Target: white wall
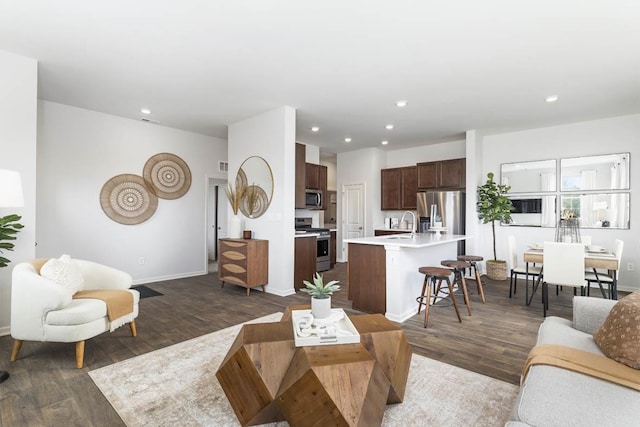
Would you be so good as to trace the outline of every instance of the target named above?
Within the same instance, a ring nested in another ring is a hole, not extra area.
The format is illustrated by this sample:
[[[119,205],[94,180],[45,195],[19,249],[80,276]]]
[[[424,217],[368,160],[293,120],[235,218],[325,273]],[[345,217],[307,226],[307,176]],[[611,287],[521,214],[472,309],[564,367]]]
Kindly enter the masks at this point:
[[[22,215],[21,223],[24,227],[17,236],[13,252],[3,251],[2,255],[11,261],[8,267],[0,269],[0,335],[8,334],[10,318],[11,271],[14,265],[35,256],[36,222],[36,144],[37,109],[37,62],[32,59],[0,51],[0,149],[2,153],[0,157],[0,169],[17,170],[21,175],[24,207],[16,208],[0,208],[0,216],[15,214]]]
[[[336,178],[337,174],[337,164],[334,162],[320,161],[320,165],[327,166],[327,191],[337,191],[337,182]]]
[[[466,132],[466,181],[465,230],[465,235],[470,236],[465,243],[465,252],[471,255],[481,253],[485,239],[482,235],[488,231],[480,226],[480,222],[477,217],[476,209],[477,197],[477,185],[484,182],[482,171],[482,156],[483,138],[480,132],[476,130],[471,130]]]
[[[365,205],[364,226],[364,236],[373,236],[375,226],[383,224],[383,215],[380,209],[381,198],[380,177],[380,170],[386,167],[386,156],[384,151],[376,148],[370,148],[343,153],[339,153],[337,157],[337,185],[338,189],[337,200],[337,220],[339,225],[337,235],[337,260],[341,262],[347,261],[344,257],[343,228],[342,201],[343,185],[364,183],[364,201]]]
[[[386,168],[409,166],[422,162],[438,161],[465,157],[465,140],[428,145],[403,149],[394,150],[386,152]]]
[[[226,179],[226,173],[217,172],[219,160],[226,160],[226,141],[216,138],[45,101],[41,101],[39,105],[37,165],[38,169],[37,190],[38,256],[58,256],[65,253],[77,258],[92,260],[129,272],[137,283],[150,282],[207,273],[206,244],[206,202],[209,177]],[[114,222],[102,211],[99,200],[100,191],[105,182],[116,175],[126,173],[141,175],[146,161],[152,156],[163,151],[182,157],[191,170],[192,182],[190,189],[183,197],[173,200],[159,199],[157,211],[149,220],[137,225],[124,225]],[[138,262],[144,257],[144,265]]]
[[[625,243],[620,274],[619,288],[623,290],[633,290],[640,289],[640,259],[638,255],[640,248],[640,210],[636,199],[640,192],[640,115],[630,115],[605,119],[496,135],[485,135],[483,140],[482,169],[483,182],[488,172],[493,172],[499,180],[501,164],[522,161],[552,159],[626,152],[630,152],[631,222],[631,230],[597,229],[582,229],[580,233],[591,236],[594,244],[612,248],[615,239],[622,239]],[[519,251],[518,258],[522,259],[522,252],[528,243],[554,239],[555,228],[513,227],[497,227],[498,258],[506,259],[507,254],[506,239],[509,234],[516,236]],[[481,225],[483,244],[482,254],[486,259],[491,257],[491,237],[489,225]],[[636,271],[627,271],[627,263],[633,263]]]
[[[273,173],[274,187],[272,202],[265,214],[257,219],[244,219],[245,229],[253,230],[253,238],[269,240],[269,285],[265,288],[267,292],[283,296],[295,293],[293,284],[294,262],[294,244],[295,178],[295,109],[288,107],[282,107],[233,124],[229,128],[229,176],[235,176],[239,167],[246,158],[252,156],[262,156],[270,165]]]

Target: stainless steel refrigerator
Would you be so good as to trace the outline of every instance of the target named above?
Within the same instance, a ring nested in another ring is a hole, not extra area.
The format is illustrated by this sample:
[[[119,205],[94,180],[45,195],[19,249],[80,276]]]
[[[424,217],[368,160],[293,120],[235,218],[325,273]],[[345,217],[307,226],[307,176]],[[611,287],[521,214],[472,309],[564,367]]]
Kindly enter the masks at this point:
[[[442,227],[446,229],[446,234],[454,234],[465,235],[465,191],[421,191],[417,193],[417,209],[419,220],[419,231],[424,232],[431,228],[438,218],[442,221]],[[458,255],[465,255],[465,241],[458,241]]]

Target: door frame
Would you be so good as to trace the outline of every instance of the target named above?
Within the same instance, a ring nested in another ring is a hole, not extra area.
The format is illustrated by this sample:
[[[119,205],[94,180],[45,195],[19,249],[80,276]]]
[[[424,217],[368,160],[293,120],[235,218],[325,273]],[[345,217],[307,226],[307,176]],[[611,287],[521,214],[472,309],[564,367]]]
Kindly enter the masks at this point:
[[[208,271],[209,261],[209,253],[210,249],[209,240],[209,233],[210,227],[214,228],[215,247],[213,249],[217,259],[217,249],[219,236],[218,229],[219,215],[220,209],[224,207],[219,204],[221,187],[227,182],[227,180],[212,176],[206,175],[205,194],[205,222],[204,226],[205,240],[204,260],[205,264],[205,271]],[[218,187],[218,191],[214,191],[212,195],[210,192],[210,185],[212,183]],[[215,211],[211,222],[209,221],[211,210],[212,209]]]

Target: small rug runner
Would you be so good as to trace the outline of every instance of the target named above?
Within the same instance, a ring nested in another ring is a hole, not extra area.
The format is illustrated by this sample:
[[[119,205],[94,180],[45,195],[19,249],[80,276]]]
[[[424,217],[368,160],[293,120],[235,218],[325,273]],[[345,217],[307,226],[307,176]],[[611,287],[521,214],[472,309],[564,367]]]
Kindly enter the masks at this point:
[[[136,285],[138,286],[133,286],[132,289],[138,290],[140,293],[140,298],[145,298],[165,295],[161,293],[144,285]]]
[[[216,378],[215,373],[242,325],[236,325],[222,330],[88,372],[90,376],[123,420],[128,427],[147,426],[240,426]],[[518,390],[517,386],[437,361],[413,354],[404,403],[387,406],[382,425],[395,427],[416,426],[502,426],[507,419]],[[281,314],[277,313],[250,322],[271,322],[280,320]],[[288,426],[286,421],[269,425],[276,427]]]

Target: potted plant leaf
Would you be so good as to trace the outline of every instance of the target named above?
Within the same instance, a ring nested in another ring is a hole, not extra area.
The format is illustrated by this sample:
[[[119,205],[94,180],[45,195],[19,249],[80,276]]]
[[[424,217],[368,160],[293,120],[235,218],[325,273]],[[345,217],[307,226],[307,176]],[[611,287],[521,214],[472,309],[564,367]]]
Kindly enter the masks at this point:
[[[496,246],[495,223],[496,221],[508,223],[511,219],[511,212],[513,208],[512,202],[506,195],[510,189],[510,186],[499,184],[493,180],[494,174],[490,172],[487,175],[487,181],[483,185],[478,187],[478,191],[477,210],[479,219],[485,224],[490,223],[492,227],[493,249],[493,260],[486,260],[487,270],[487,275],[490,279],[497,280],[507,280],[507,271],[506,260],[497,260]]]
[[[13,251],[15,245],[11,241],[16,240],[16,235],[24,226],[16,221],[22,220],[20,215],[13,214],[0,218],[0,254],[5,250]],[[10,262],[10,260],[4,257],[0,256],[0,267],[6,267]]]
[[[311,307],[312,315],[316,318],[325,318],[330,316],[331,312],[331,295],[341,288],[337,285],[338,281],[333,280],[325,284],[323,281],[323,276],[317,271],[313,277],[313,284],[308,281],[302,281],[306,287],[301,289],[301,290],[311,295]]]

